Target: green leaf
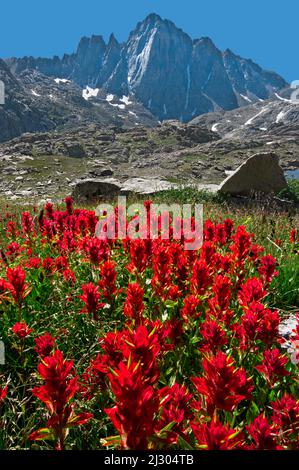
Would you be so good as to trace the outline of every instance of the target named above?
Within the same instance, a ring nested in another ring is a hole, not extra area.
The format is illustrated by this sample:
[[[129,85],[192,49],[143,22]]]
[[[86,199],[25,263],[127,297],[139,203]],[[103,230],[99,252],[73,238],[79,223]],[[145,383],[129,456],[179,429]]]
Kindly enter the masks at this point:
[[[180,446],[184,450],[196,450],[181,436],[179,436],[178,441],[178,442]]]

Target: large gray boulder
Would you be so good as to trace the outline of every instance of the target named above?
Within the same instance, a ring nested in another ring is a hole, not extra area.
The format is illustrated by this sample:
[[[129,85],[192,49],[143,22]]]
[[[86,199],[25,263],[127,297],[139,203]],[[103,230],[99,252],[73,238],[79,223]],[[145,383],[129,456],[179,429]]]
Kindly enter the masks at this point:
[[[95,198],[108,197],[113,197],[117,196],[121,194],[122,187],[118,181],[111,178],[111,179],[102,180],[92,179],[86,179],[79,181],[75,182],[73,187],[72,196],[76,199],[91,200]]]
[[[79,180],[73,183],[73,189],[72,196],[76,199],[85,199],[90,200],[95,198],[108,197],[113,197],[121,195],[127,195],[134,194],[139,195],[154,194],[158,192],[177,188],[178,186],[167,181],[154,178],[131,178],[121,183],[117,180],[113,178],[108,178],[104,179],[89,179]]]
[[[256,192],[266,193],[267,194],[272,193],[276,194],[287,187],[287,183],[282,169],[279,165],[279,159],[277,155],[273,153],[260,153],[252,156],[223,181],[219,187],[220,192],[233,195],[241,195],[248,196]]]

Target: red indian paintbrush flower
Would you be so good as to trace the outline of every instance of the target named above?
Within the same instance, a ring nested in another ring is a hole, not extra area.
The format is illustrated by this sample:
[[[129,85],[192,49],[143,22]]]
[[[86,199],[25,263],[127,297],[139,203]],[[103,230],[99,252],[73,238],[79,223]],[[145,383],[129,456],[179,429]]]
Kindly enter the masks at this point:
[[[151,283],[155,291],[156,295],[160,296],[164,300],[171,297],[171,290],[174,288],[172,280],[172,254],[170,250],[167,242],[160,241],[156,241],[152,260],[153,266],[154,275]],[[178,289],[177,292],[178,295]]]
[[[215,235],[215,226],[211,220],[206,220],[204,224],[204,240],[207,241],[214,241]]]
[[[108,259],[109,249],[108,245],[106,240],[101,239],[97,238],[87,238],[81,243],[83,243],[83,247],[91,264],[98,266],[102,261],[106,261]]]
[[[141,323],[143,318],[142,315],[145,307],[143,301],[144,291],[138,283],[128,284],[126,300],[124,306],[124,315],[130,319],[134,320],[137,325]]]
[[[265,285],[267,286],[270,284],[274,277],[278,276],[278,271],[276,271],[277,261],[270,255],[265,255],[267,256],[263,256],[260,260],[260,266],[258,269],[258,271],[261,276],[263,280]]]
[[[11,242],[7,247],[6,256],[8,259],[9,257],[11,261],[14,261],[20,254],[23,250],[23,249],[19,244],[15,242]]]
[[[10,285],[10,290],[13,298],[16,303],[21,306],[27,294],[29,293],[28,286],[25,281],[26,279],[26,274],[24,270],[18,267],[16,268],[8,268],[6,272],[7,278]]]
[[[234,227],[234,222],[230,219],[225,219],[223,223],[225,229],[227,241],[229,241],[232,235]]]
[[[264,298],[267,293],[264,289],[263,285],[260,279],[254,277],[254,278],[249,279],[242,285],[238,296],[240,304],[246,307],[249,307],[252,302],[258,302],[262,299]]]
[[[53,222],[50,220],[47,219],[43,221],[43,225],[41,230],[43,237],[47,240],[45,241],[50,242],[53,240],[54,236],[54,229],[53,231],[54,226]]]
[[[176,383],[171,387],[164,387],[158,391],[160,402],[160,408],[162,410],[158,424],[157,431],[161,430],[172,423],[171,431],[167,431],[167,436],[165,440],[166,444],[172,444],[177,443],[179,436],[186,435],[187,420],[190,420],[193,416],[191,405],[192,394],[190,394],[184,385],[182,386]]]
[[[54,272],[56,268],[55,267],[55,263],[53,259],[49,257],[48,257],[44,259],[42,263],[42,266],[47,275],[52,275]]]
[[[212,280],[209,273],[209,269],[205,261],[195,261],[193,268],[190,284],[191,291],[192,293],[197,295],[201,295],[205,294],[208,287],[211,284]]]
[[[294,243],[299,242],[299,230],[298,230],[294,228],[294,229],[291,230],[290,235],[290,241],[292,244],[296,244]]]
[[[48,219],[53,220],[54,220],[54,207],[52,203],[51,202],[47,202],[45,205],[45,211],[48,218]]]
[[[123,360],[123,343],[125,336],[121,330],[117,332],[110,332],[105,335],[105,337],[100,339],[99,342],[106,355],[108,358],[109,366],[113,368],[118,366],[119,362]]]
[[[180,313],[181,317],[183,318],[185,322],[188,322],[196,318],[200,315],[197,311],[197,307],[199,306],[200,302],[198,298],[194,295],[189,295],[185,297],[183,307]]]
[[[83,310],[82,309],[82,313],[92,314],[94,320],[98,320],[98,312],[103,305],[100,301],[99,287],[94,285],[95,284],[91,283],[82,286],[83,295],[79,296],[80,299],[84,302],[85,306]]]
[[[236,430],[231,428],[227,425],[223,425],[218,419],[213,419],[208,423],[202,423],[192,422],[191,425],[192,430],[196,438],[198,444],[197,447],[202,450],[228,450],[239,449],[243,447],[243,434]]]
[[[216,247],[214,243],[210,241],[205,241],[202,246],[200,250],[200,261],[201,261],[206,264],[209,268],[213,268],[214,258],[216,254]]]
[[[200,350],[209,352],[210,351],[214,353],[218,350],[224,345],[228,343],[228,339],[226,333],[216,321],[206,321],[200,326],[200,331],[203,337],[203,341],[200,344]]]
[[[61,256],[57,258],[56,259],[55,264],[57,271],[63,273],[64,270],[69,268],[69,265],[68,260],[65,256]]]
[[[98,283],[103,295],[108,302],[112,303],[114,298],[118,291],[116,284],[117,275],[114,262],[108,260],[101,265],[100,272],[101,277],[99,283]]]
[[[209,305],[211,309],[215,312],[222,312],[228,309],[230,301],[232,288],[232,283],[229,278],[223,275],[218,275],[215,279],[212,289],[214,293],[214,297],[209,301]]]
[[[64,443],[68,433],[69,428],[86,423],[92,416],[90,413],[82,413],[77,416],[74,412],[75,405],[71,402],[78,388],[78,379],[74,372],[73,361],[67,361],[63,356],[62,351],[56,350],[51,356],[45,357],[38,366],[38,371],[41,377],[44,381],[44,385],[33,389],[33,394],[45,404],[50,414],[47,426],[49,427],[40,429],[29,436],[30,440],[43,440],[52,439],[57,442],[56,448],[60,450],[64,449]]]
[[[142,239],[134,239],[130,241],[130,253],[131,261],[127,267],[127,268],[130,272],[134,272],[141,273],[146,269],[148,260],[148,255],[147,250],[146,241]]]
[[[193,377],[192,381],[198,393],[206,397],[206,401],[207,411],[209,415],[213,415],[215,409],[222,409],[228,411],[233,411],[242,400],[251,398],[251,393],[253,389],[251,379],[246,377],[246,373],[243,368],[235,369],[235,362],[228,356],[222,352],[218,352],[215,356],[208,356],[203,360],[202,364],[204,371],[204,377],[200,378]]]
[[[239,266],[244,264],[246,258],[248,254],[251,247],[251,236],[246,230],[244,226],[239,226],[236,231],[235,235],[233,238],[234,242],[232,246],[230,248],[232,252],[234,258],[236,262]]]
[[[9,292],[11,287],[10,283],[7,281],[3,279],[0,279],[0,296]]]
[[[271,350],[266,350],[263,355],[263,361],[262,365],[257,366],[256,369],[265,376],[266,380],[271,384],[275,383],[278,377],[281,377],[289,375],[289,372],[285,369],[285,365],[288,363],[288,359],[285,355],[281,354],[280,349],[275,349]]]
[[[268,421],[264,415],[259,415],[253,422],[253,423],[246,427],[249,434],[253,440],[253,444],[250,447],[250,449],[259,450],[280,450],[281,448],[276,441],[276,436],[275,432],[274,427],[270,425]]]
[[[17,230],[15,223],[11,220],[7,222],[6,231],[7,235],[11,238],[9,239],[15,240],[19,233]]]
[[[120,435],[121,441],[121,449],[145,450],[149,448],[149,438],[154,435],[155,427],[155,415],[158,411],[159,405],[159,400],[157,394],[152,386],[144,383],[141,368],[139,364],[132,362],[131,365],[120,363],[118,368],[113,370],[108,376],[112,390],[116,398],[116,406],[105,411]]]
[[[34,226],[32,217],[29,212],[23,212],[22,217],[22,225],[23,233],[27,235],[30,235],[34,230]]]
[[[71,284],[71,285],[76,283],[76,277],[73,271],[69,269],[67,269],[63,271],[63,276],[66,283]]]
[[[258,348],[257,339],[268,345],[271,345],[278,338],[279,332],[279,327],[280,319],[277,311],[272,311],[264,307],[264,305],[258,302],[252,302],[249,307],[245,312],[241,319],[241,325],[237,325],[237,335],[241,340],[241,348],[246,349],[249,347],[256,349]]]
[[[41,263],[41,259],[37,257],[33,257],[29,259],[29,261],[25,264],[26,268],[31,269],[38,269],[40,267]]]
[[[43,358],[44,357],[49,356],[53,349],[54,348],[55,340],[49,333],[46,333],[34,339],[36,344],[35,350],[39,356]]]
[[[145,326],[141,325],[136,330],[128,334],[124,342],[122,349],[124,357],[129,361],[131,359],[137,363],[140,363],[141,371],[143,374],[143,378],[144,382],[153,384],[159,379],[159,371],[156,362],[157,357],[161,351],[161,347],[159,343],[159,338],[154,329],[150,333]]]
[[[8,392],[8,386],[3,387],[5,388],[0,388],[0,407],[6,397]]]
[[[30,335],[30,334],[33,330],[29,328],[25,322],[17,322],[11,329],[15,335],[19,337],[19,339],[23,339]]]
[[[73,198],[69,196],[70,197],[66,197],[65,200],[66,208],[68,215],[72,215],[73,213]]]
[[[299,400],[294,397],[290,396],[289,394],[285,394],[282,398],[275,401],[271,403],[272,413],[271,419],[274,424],[279,428],[279,431],[284,433],[285,435],[294,434],[294,438],[298,434],[299,428]]]

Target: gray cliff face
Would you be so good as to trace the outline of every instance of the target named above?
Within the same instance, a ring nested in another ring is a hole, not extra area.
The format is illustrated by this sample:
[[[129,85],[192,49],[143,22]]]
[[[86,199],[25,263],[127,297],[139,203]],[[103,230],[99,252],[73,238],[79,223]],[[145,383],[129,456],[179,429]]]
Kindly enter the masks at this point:
[[[33,98],[23,85],[10,71],[4,61],[0,59],[0,79],[5,85],[5,104],[0,106],[0,141],[8,140],[25,132],[44,131],[53,128],[54,124],[37,104]]]
[[[102,64],[98,79],[96,85],[102,87],[107,81],[114,72],[121,58],[121,53],[122,47],[115,38],[113,34],[111,34],[108,44],[105,50],[105,53],[102,60]]]
[[[132,31],[126,43],[120,45],[112,34],[107,45],[101,36],[83,37],[75,53],[49,59],[28,57],[7,59],[6,63],[14,77],[18,78],[21,86],[21,75],[23,71],[34,70],[45,76],[70,80],[76,85],[82,88],[89,87],[101,89],[102,93],[117,95],[121,99],[123,95],[129,96],[138,102],[159,120],[176,119],[186,122],[202,114],[210,112],[227,111],[272,97],[274,93],[288,86],[283,78],[273,72],[266,71],[252,61],[241,58],[228,49],[222,53],[209,38],[204,38],[193,40],[173,23],[167,20],[163,20],[157,15],[151,14]]]
[[[139,103],[133,99],[126,105],[115,97],[111,103],[106,100],[106,94],[98,92],[97,96],[85,96],[81,87],[72,81],[50,77],[35,70],[25,70],[16,76],[12,74],[5,62],[0,59],[0,79],[5,85],[5,100],[4,105],[0,104],[0,142],[7,141],[27,132],[43,132],[58,129],[64,130],[77,128],[79,126],[94,124],[99,127],[116,126],[120,128],[134,128],[138,125],[143,125],[147,127],[157,126],[157,119]]]
[[[75,57],[75,62],[74,67],[69,77],[77,83],[82,86],[86,85],[95,86],[102,68],[103,60],[106,50],[106,45],[102,37],[103,36],[93,36],[90,38],[83,37],[79,44]]]
[[[130,36],[127,45],[128,79],[128,87],[131,93],[136,94],[137,98],[155,115],[162,119],[182,118],[185,111],[189,86],[188,68],[192,53],[192,40],[182,31],[176,28],[174,24],[169,21],[162,21],[157,15],[153,15],[138,25],[136,29]]]
[[[223,61],[229,79],[236,93],[261,99],[267,99],[273,89],[281,89],[286,87],[286,82],[276,73],[263,70],[260,66],[254,63],[253,61],[244,59],[236,55],[228,49],[223,54]]]

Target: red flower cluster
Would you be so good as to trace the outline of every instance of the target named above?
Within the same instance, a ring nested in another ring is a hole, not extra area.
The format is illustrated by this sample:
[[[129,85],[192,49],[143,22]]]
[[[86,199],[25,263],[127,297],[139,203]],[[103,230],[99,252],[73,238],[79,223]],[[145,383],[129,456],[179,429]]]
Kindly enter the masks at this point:
[[[240,402],[245,399],[250,399],[254,387],[250,378],[247,378],[245,370],[241,368],[237,369],[233,360],[222,352],[218,352],[215,356],[206,357],[203,361],[202,365],[204,370],[204,376],[201,378],[193,377],[192,381],[198,393],[204,396],[206,401],[206,406],[208,414],[212,416],[216,409],[229,411],[233,411]]]
[[[43,358],[47,356],[49,356],[53,349],[55,344],[55,338],[52,337],[49,333],[45,333],[45,334],[34,339],[36,344],[35,350],[40,357]]]
[[[82,413],[77,416],[74,412],[74,403],[70,403],[78,389],[78,380],[76,375],[70,376],[74,373],[73,366],[73,361],[69,361],[65,360],[61,351],[57,350],[50,356],[45,357],[38,367],[38,371],[41,377],[44,381],[44,385],[33,389],[33,394],[45,404],[50,414],[50,417],[47,424],[48,428],[43,428],[36,431],[30,435],[30,440],[43,440],[48,439],[57,441],[56,449],[63,450],[69,427],[78,426],[87,422],[93,415],[89,413]]]
[[[29,294],[28,284],[25,283],[26,278],[26,274],[24,270],[18,267],[16,268],[7,268],[6,274],[8,282],[6,286],[11,293],[13,299],[18,306],[21,306],[25,298]]]
[[[84,295],[79,296],[82,301],[84,302],[85,306],[83,310],[82,309],[82,313],[92,314],[94,320],[97,321],[98,319],[98,312],[103,305],[100,301],[101,296],[100,295],[99,291],[99,287],[94,285],[91,283],[82,286],[83,294]]]
[[[3,387],[5,388],[0,388],[0,407],[6,397],[8,392],[8,386]]]
[[[12,328],[13,333],[20,339],[23,339],[30,335],[30,334],[33,330],[28,327],[25,322],[17,322]]]
[[[148,227],[142,227],[137,215],[126,221],[121,207],[102,220],[107,231],[117,219],[115,238],[96,237],[97,218],[94,211],[75,208],[71,198],[66,198],[64,209],[58,210],[49,202],[37,218],[25,211],[19,223],[8,214],[3,227],[4,240],[0,261],[1,336],[7,340],[8,357],[14,358],[15,369],[3,383],[9,383],[10,393],[7,397],[7,386],[0,389],[0,402],[4,411],[10,399],[24,400],[24,391],[36,365],[42,383],[32,391],[37,403],[36,414],[40,415],[41,406],[45,407],[47,425],[30,434],[30,441],[53,440],[57,449],[88,445],[95,434],[97,445],[134,450],[184,448],[219,450],[246,449],[298,449],[299,411],[298,394],[294,385],[298,375],[297,347],[299,331],[297,326],[282,343],[279,311],[273,309],[272,281],[278,274],[278,262],[255,242],[255,236],[229,219],[215,223],[210,220],[205,221],[203,245],[199,250],[184,251],[184,241],[190,236],[187,222],[179,218],[174,220],[169,239],[162,239],[171,218],[166,214],[155,216],[151,222],[158,230],[153,240],[149,238]],[[291,256],[296,256],[298,236],[295,228],[286,243],[279,245]],[[116,238],[131,223],[143,233],[145,239]],[[24,419],[30,415],[29,424],[36,421],[34,400],[28,394],[28,409],[24,410]],[[71,428],[86,423],[93,417],[81,439]],[[151,201],[145,203],[147,222],[150,218]],[[174,235],[179,228],[185,233],[181,240],[176,240]]]

